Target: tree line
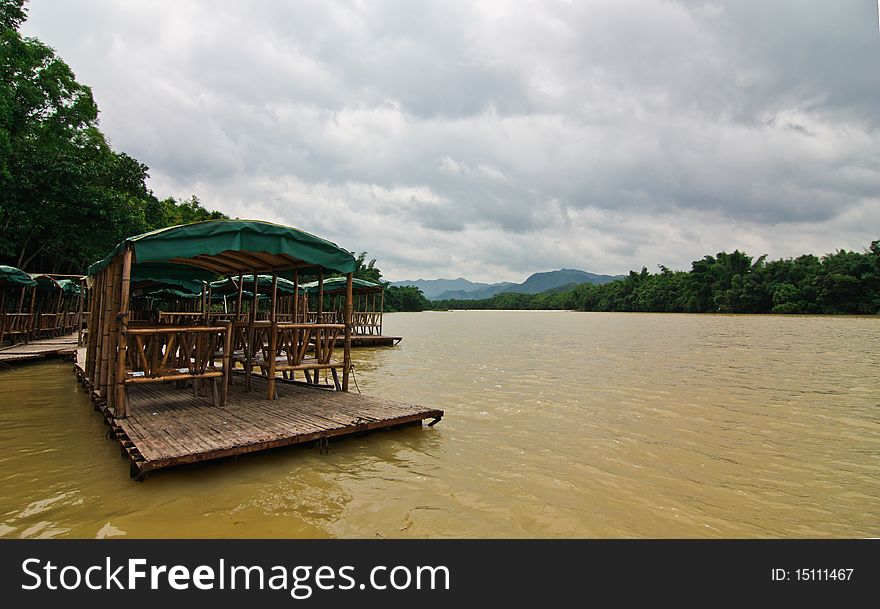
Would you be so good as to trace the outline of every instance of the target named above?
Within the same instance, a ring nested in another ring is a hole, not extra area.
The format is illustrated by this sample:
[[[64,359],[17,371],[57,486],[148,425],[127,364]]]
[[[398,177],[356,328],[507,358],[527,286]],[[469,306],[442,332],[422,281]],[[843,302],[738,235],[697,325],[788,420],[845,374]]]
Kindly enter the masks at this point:
[[[731,253],[723,252],[694,261],[689,271],[673,271],[661,264],[657,273],[631,271],[624,279],[601,285],[585,283],[556,293],[527,294],[503,293],[488,299],[432,301],[434,309],[561,309],[587,311],[723,313],[870,314],[880,314],[880,240],[876,240],[863,252],[841,250],[821,257],[809,254],[794,258],[766,261],[766,255],[755,258],[737,250]]]
[[[89,87],[78,82],[71,68],[50,47],[35,38],[23,37],[19,29],[26,18],[24,0],[0,0],[0,262],[31,271],[58,273],[79,273],[125,237],[180,223],[225,217],[219,212],[206,210],[194,195],[188,200],[158,199],[147,186],[148,167],[127,154],[113,150],[98,126],[98,108]]]

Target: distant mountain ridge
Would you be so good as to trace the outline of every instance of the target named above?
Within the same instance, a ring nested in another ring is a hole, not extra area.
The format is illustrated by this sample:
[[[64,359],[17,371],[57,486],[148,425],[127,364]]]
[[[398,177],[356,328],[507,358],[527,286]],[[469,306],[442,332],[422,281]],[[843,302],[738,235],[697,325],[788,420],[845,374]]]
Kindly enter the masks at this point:
[[[509,292],[535,294],[549,290],[556,290],[564,286],[570,287],[582,283],[602,284],[624,278],[624,275],[602,275],[574,269],[562,269],[554,271],[534,273],[523,282],[519,284],[504,282],[492,284],[478,283],[461,278],[450,280],[446,279],[402,281],[392,283],[391,285],[400,286],[408,285],[418,287],[429,300],[447,300],[451,299],[474,300],[489,298],[497,294]]]
[[[460,292],[465,293],[494,287],[516,285],[510,282],[504,282],[493,284],[473,282],[463,278],[451,279],[439,279],[425,280],[420,278],[416,280],[406,280],[391,282],[391,286],[413,286],[419,288],[427,299],[435,299],[442,294],[446,292]]]

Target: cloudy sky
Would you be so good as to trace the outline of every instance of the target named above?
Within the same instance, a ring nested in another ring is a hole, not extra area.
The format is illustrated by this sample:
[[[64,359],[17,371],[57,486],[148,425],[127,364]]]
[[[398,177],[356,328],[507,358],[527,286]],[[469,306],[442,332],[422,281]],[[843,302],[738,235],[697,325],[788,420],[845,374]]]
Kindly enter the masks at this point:
[[[197,195],[205,205],[239,217],[266,219],[296,226],[377,258],[387,280],[460,276],[483,281],[521,281],[531,272],[567,267],[613,274],[660,264],[685,269],[703,254],[738,248],[775,257],[863,248],[880,236],[880,36],[874,0],[740,0],[725,2],[640,0],[522,1],[199,1],[31,0],[25,32],[53,46],[93,91],[101,111],[101,126],[113,145],[150,166],[150,186],[159,197]]]

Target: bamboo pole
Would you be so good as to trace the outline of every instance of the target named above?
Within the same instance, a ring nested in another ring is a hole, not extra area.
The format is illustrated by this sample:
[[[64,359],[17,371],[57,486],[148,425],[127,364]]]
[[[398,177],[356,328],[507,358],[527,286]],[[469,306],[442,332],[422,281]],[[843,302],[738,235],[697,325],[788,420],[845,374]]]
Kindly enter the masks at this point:
[[[381,293],[379,316],[379,335],[381,336],[383,333],[383,327],[384,305],[384,298],[385,292],[384,287]]]
[[[255,270],[253,276],[253,286],[252,309],[252,318],[255,322],[257,318],[258,302],[259,295],[258,276]]]
[[[277,288],[278,280],[277,273],[273,272],[272,277],[271,305],[270,314],[269,354],[268,387],[268,399],[272,400],[275,396],[276,351],[277,349],[277,324],[276,317],[277,295]]]
[[[317,310],[316,323],[320,324],[323,323],[324,295],[324,272],[323,268],[319,269],[318,291]],[[318,360],[320,360],[322,355],[322,350],[320,341],[316,340],[315,343],[315,355]],[[315,384],[317,384],[317,373],[315,376]]]
[[[118,321],[119,331],[117,342],[117,354],[115,381],[116,385],[116,418],[126,418],[128,413],[125,389],[125,372],[127,345],[127,331],[129,311],[130,282],[132,255],[131,249],[126,249],[123,254],[121,273],[121,280]]]
[[[298,269],[294,273],[294,284],[293,307],[293,315],[292,319],[295,323],[298,321],[299,311],[299,284]]]
[[[29,311],[29,315],[31,328],[29,332],[25,336],[25,343],[28,343],[31,337],[30,335],[34,332],[35,319],[36,315],[35,314],[36,292],[36,286],[31,288],[31,298]]]
[[[228,398],[228,390],[230,381],[230,377],[232,373],[231,363],[232,337],[234,322],[226,320],[225,325],[226,332],[224,337],[223,356],[223,371],[221,404],[224,408],[227,404]]]
[[[0,346],[2,346],[5,328],[6,312],[5,308],[6,306],[6,297],[7,299],[6,290],[0,286],[0,293],[2,293],[2,300],[0,300]]]
[[[112,260],[102,273],[104,276],[104,284],[103,289],[104,293],[103,304],[101,314],[101,324],[100,328],[101,342],[100,367],[98,378],[98,387],[99,397],[106,398],[106,389],[108,374],[108,356],[110,349],[110,318],[112,310],[112,295],[114,262]]]
[[[119,322],[117,315],[121,305],[121,287],[123,260],[123,255],[117,255],[113,270],[113,286],[111,294],[111,306],[108,315],[108,321],[110,336],[108,356],[108,376],[106,386],[106,393],[109,407],[116,413],[116,375],[120,333]]]
[[[246,371],[245,386],[245,391],[250,391],[251,387],[251,378],[253,367],[253,358],[256,356],[254,323],[256,322],[258,299],[258,274],[253,270],[253,296],[247,331],[247,341],[245,357],[245,367]]]
[[[241,318],[242,308],[243,286],[243,274],[239,274],[238,279],[238,285],[236,305],[235,312],[235,321],[239,321]]]
[[[272,324],[276,323],[277,292],[278,280],[277,274],[273,272],[272,277],[271,306],[270,319]]]
[[[93,285],[90,292],[90,306],[91,310],[89,322],[89,329],[86,359],[87,376],[91,385],[94,386],[96,379],[96,361],[99,361],[99,343],[98,338],[100,333],[95,330],[99,327],[98,322],[100,315],[100,310],[103,302],[102,297],[102,291],[103,283],[102,274],[99,273],[93,280]]]
[[[352,306],[352,285],[353,273],[347,273],[346,292],[345,321],[345,333],[344,350],[342,390],[348,392],[348,387],[349,375],[351,368],[351,338]]]
[[[83,343],[83,329],[84,307],[85,293],[86,287],[85,282],[81,280],[79,284],[79,292],[77,305],[78,333],[77,345],[81,347]]]

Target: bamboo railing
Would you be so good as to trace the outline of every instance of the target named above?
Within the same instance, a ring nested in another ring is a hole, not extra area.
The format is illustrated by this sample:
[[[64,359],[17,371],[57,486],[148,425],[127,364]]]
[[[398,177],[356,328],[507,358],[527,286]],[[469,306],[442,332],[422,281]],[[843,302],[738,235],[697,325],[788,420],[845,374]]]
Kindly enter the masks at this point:
[[[2,327],[2,333],[0,333],[0,339],[7,338],[13,342],[22,342],[26,344],[29,342],[32,336],[33,324],[33,315],[29,313],[3,313],[0,323]]]
[[[230,368],[231,333],[229,324],[221,326],[156,327],[148,328],[128,328],[126,334],[126,347],[123,351],[125,364],[124,371],[124,384],[211,379],[215,405],[226,404],[226,386],[225,379]],[[217,364],[217,352],[221,353],[221,365]],[[217,386],[218,379],[223,380],[221,388]],[[198,389],[194,381],[194,392]]]
[[[310,324],[276,323],[269,327],[269,342],[255,359],[255,363],[268,376],[269,386],[268,396],[271,400],[276,396],[275,377],[278,372],[295,374],[298,370],[304,373],[308,382],[312,383],[312,374],[314,374],[314,384],[318,384],[318,370],[331,370],[337,390],[341,390],[337,370],[345,364],[332,358],[338,335],[345,330],[345,326],[340,324]],[[307,355],[311,349],[313,354]]]

